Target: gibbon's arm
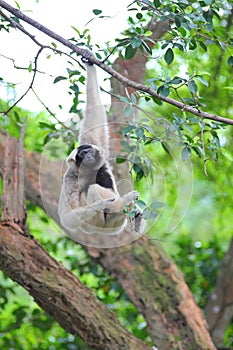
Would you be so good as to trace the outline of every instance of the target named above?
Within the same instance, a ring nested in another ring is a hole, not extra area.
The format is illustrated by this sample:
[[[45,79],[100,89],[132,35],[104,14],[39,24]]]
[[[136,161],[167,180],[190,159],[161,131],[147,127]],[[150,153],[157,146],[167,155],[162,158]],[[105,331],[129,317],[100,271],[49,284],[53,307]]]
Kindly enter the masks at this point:
[[[95,145],[100,146],[104,148],[107,158],[109,154],[109,146],[108,131],[107,118],[104,106],[101,102],[100,95],[100,91],[97,79],[97,74],[95,65],[90,64],[87,60],[86,66],[87,74],[86,97],[86,106],[85,111],[84,118],[81,123],[80,133],[79,140],[79,145],[87,144],[91,144]]]

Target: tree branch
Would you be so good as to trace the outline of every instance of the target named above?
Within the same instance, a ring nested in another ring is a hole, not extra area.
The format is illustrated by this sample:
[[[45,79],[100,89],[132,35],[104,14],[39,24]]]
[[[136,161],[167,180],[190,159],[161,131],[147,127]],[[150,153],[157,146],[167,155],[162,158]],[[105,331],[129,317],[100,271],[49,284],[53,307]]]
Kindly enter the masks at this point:
[[[182,110],[184,110],[203,119],[208,119],[226,124],[233,125],[233,120],[221,116],[208,113],[168,97],[163,97],[158,94],[155,90],[149,87],[128,79],[92,55],[89,59],[92,63],[97,65],[104,70],[110,74],[110,75],[118,80],[125,86],[131,87],[135,89],[146,93],[158,99],[176,107]],[[22,12],[6,3],[5,1],[0,0],[0,5],[5,9],[20,19],[57,41],[68,47],[81,56],[85,54],[85,49],[79,47],[75,45],[68,40],[55,33],[46,27],[22,13]]]
[[[20,234],[14,228],[2,226],[0,222],[0,268],[14,281],[24,287],[35,300],[37,304],[57,321],[67,332],[80,336],[88,345],[97,350],[149,350],[150,348],[144,343],[125,330],[120,324],[113,312],[109,311],[105,305],[94,296],[92,292],[84,285],[68,270],[60,263],[51,257],[42,247],[37,240],[31,239]]]

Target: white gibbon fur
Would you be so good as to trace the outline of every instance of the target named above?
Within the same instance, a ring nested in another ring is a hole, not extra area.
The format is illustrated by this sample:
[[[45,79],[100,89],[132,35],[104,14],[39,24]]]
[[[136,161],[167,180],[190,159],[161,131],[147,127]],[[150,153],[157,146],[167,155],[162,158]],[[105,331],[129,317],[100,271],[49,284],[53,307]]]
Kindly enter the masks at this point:
[[[64,175],[58,206],[58,212],[62,226],[69,232],[73,234],[81,230],[85,233],[90,234],[94,233],[117,234],[123,232],[127,225],[129,229],[134,230],[141,233],[142,219],[142,214],[139,208],[136,209],[134,219],[129,219],[124,212],[124,207],[133,205],[138,196],[137,191],[132,191],[122,196],[119,195],[114,177],[111,170],[108,160],[109,154],[109,139],[107,119],[104,107],[101,103],[96,71],[96,67],[87,60],[93,54],[87,50],[87,55],[82,59],[86,64],[87,75],[86,96],[86,105],[84,117],[81,123],[80,134],[78,143],[79,147],[73,150],[66,160],[67,170]]]

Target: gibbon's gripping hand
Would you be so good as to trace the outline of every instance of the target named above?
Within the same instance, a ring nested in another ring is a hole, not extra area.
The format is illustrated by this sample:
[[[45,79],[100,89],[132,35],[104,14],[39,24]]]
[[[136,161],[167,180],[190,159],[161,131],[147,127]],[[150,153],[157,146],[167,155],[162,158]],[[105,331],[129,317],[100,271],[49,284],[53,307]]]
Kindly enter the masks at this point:
[[[94,55],[92,51],[88,49],[84,49],[83,54],[81,58],[82,62],[91,66],[94,64],[90,62],[89,59],[92,55],[94,58]]]

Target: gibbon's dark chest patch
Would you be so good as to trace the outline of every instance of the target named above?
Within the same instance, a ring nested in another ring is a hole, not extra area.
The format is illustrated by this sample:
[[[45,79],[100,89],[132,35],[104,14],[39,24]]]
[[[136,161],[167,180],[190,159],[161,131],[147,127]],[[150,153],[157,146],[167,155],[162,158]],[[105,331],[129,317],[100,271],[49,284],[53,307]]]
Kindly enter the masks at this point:
[[[110,174],[109,173],[108,169],[107,169],[106,165],[103,165],[98,171],[96,177],[96,183],[105,188],[109,188],[113,189],[113,182]]]

